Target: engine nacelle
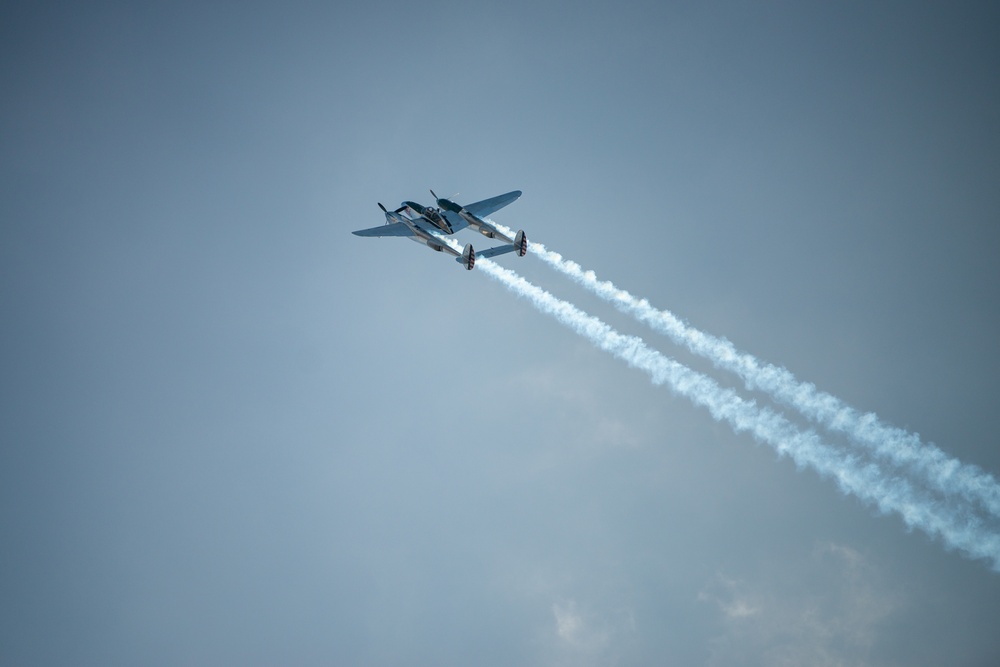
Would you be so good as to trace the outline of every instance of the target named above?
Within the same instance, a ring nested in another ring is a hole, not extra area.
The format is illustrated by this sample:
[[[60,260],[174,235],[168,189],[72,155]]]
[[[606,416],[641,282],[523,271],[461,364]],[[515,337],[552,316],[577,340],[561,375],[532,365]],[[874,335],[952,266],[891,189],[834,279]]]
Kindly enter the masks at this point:
[[[475,252],[471,243],[466,245],[461,256],[455,259],[464,266],[468,270],[472,270],[475,264]]]
[[[528,243],[526,236],[523,230],[519,230],[515,236],[514,241],[515,252],[519,257],[523,257],[527,253]]]

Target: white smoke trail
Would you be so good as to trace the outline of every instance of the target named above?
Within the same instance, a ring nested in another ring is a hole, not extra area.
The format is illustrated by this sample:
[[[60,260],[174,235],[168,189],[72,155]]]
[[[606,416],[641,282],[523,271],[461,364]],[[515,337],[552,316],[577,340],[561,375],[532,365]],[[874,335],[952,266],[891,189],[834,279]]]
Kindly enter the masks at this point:
[[[639,337],[622,335],[605,323],[487,259],[477,261],[478,268],[516,294],[527,299],[540,311],[550,315],[603,350],[648,374],[654,385],[667,385],[675,392],[708,409],[716,420],[728,422],[735,432],[749,432],[754,438],[771,446],[779,453],[790,456],[799,467],[809,466],[823,476],[833,477],[842,491],[874,504],[884,513],[897,512],[909,528],[917,528],[974,558],[990,559],[994,570],[1000,572],[1000,535],[987,529],[981,521],[953,504],[932,502],[904,479],[888,476],[875,464],[861,462],[822,443],[815,432],[801,430],[779,414],[741,398],[731,390],[722,388],[713,380],[648,347]]]
[[[922,443],[918,435],[884,423],[873,413],[863,414],[832,395],[818,390],[813,384],[799,381],[787,369],[763,362],[749,354],[738,350],[730,341],[703,332],[689,325],[669,311],[654,308],[644,299],[639,299],[608,281],[599,281],[593,271],[585,271],[575,262],[567,260],[539,243],[530,242],[531,252],[585,288],[700,356],[708,359],[718,368],[732,372],[742,378],[748,389],[764,391],[780,402],[794,408],[808,418],[834,431],[845,433],[855,442],[868,448],[876,455],[917,472],[936,490],[947,495],[956,495],[980,504],[995,516],[1000,517],[1000,486],[992,475],[971,464],[965,464],[947,455],[932,443]],[[509,228],[491,221],[499,229],[510,236],[513,232]]]

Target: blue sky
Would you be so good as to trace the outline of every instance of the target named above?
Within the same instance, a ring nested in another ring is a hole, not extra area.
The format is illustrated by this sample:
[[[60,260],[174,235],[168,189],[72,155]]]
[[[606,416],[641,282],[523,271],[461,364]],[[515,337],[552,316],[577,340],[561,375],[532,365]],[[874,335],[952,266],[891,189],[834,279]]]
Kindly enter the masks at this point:
[[[839,491],[832,481],[795,465],[597,349],[486,277],[404,240],[357,239],[349,232],[382,222],[376,202],[429,201],[428,187],[467,203],[519,188],[525,195],[493,217],[685,319],[996,476],[1000,455],[993,443],[1000,279],[997,11],[987,5],[737,3],[515,4],[387,3],[260,5],[37,5],[2,9],[0,75],[5,92],[0,139],[0,305],[3,309],[0,420],[0,664],[739,664],[986,665],[999,656],[1000,579],[989,567]],[[600,301],[532,256],[497,262],[765,406],[774,403]]]

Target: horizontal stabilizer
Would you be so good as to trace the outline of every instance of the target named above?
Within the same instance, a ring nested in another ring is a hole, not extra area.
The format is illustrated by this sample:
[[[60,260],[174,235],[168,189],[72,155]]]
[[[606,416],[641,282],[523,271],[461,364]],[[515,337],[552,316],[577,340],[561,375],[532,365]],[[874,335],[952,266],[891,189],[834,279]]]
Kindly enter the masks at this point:
[[[516,249],[514,245],[504,245],[482,250],[477,252],[478,257],[490,258],[512,252]]]

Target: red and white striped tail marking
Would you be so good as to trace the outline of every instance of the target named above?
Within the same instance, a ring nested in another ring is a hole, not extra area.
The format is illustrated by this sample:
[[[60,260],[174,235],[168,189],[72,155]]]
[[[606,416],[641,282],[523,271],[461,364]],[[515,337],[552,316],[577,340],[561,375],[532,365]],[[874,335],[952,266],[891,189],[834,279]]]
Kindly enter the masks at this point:
[[[475,252],[472,244],[466,244],[461,257],[461,261],[467,270],[472,270],[475,263]]]
[[[516,235],[514,241],[515,250],[518,256],[523,257],[527,251],[527,239],[523,230],[519,230]]]

